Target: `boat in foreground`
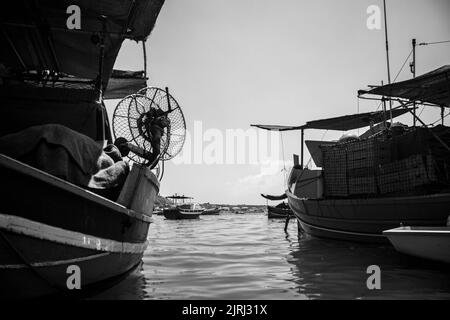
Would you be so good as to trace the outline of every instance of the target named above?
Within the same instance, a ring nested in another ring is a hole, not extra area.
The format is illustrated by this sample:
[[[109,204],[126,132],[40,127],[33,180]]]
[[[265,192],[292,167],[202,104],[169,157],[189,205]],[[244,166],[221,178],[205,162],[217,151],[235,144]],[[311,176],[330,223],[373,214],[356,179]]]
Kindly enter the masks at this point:
[[[387,243],[388,241],[382,231],[394,228],[400,225],[433,226],[441,226],[445,224],[450,206],[450,194],[429,195],[405,197],[394,197],[359,199],[307,199],[298,197],[287,189],[290,205],[295,214],[302,230],[312,235],[325,238],[363,242],[374,242]]]
[[[302,144],[301,157],[294,155],[294,165],[290,173],[285,194],[298,221],[299,228],[314,236],[335,239],[366,242],[389,242],[382,231],[400,226],[436,227],[445,225],[450,207],[450,128],[443,125],[443,112],[441,117],[442,124],[431,127],[426,125],[414,112],[417,105],[434,106],[442,109],[450,107],[450,66],[445,66],[413,79],[379,87],[366,91],[359,92],[359,96],[372,95],[390,97],[391,101],[399,104],[389,112],[383,111],[369,112],[307,122],[300,126],[253,125],[262,129],[277,131],[300,130]],[[360,136],[344,135],[337,141],[304,141],[304,130],[311,129],[348,131],[368,127]],[[394,123],[392,119],[407,113],[412,114],[414,121],[413,127]],[[305,143],[318,169],[310,169],[305,166],[303,147]]]
[[[445,263],[450,263],[450,226],[438,227],[429,227],[404,226],[383,231],[383,233],[390,241],[397,251],[406,254],[417,257]]]
[[[88,292],[98,284],[125,275],[140,263],[143,253],[147,246],[147,234],[151,219],[151,210],[145,214],[129,209],[124,206],[4,155],[0,155],[0,173],[7,186],[3,190],[4,201],[0,202],[0,271],[2,282],[1,298],[35,298],[50,295],[68,295]],[[159,184],[155,176],[149,175],[145,188],[148,205],[152,205],[159,188]],[[69,291],[67,283],[71,265],[80,269],[80,290]]]
[[[112,70],[122,44],[126,38],[141,41],[147,38],[153,28],[164,0],[141,0],[118,4],[118,0],[106,0],[101,4],[85,1],[81,7],[83,23],[77,28],[70,28],[66,23],[68,8],[63,3],[37,0],[31,5],[25,2],[13,2],[8,9],[11,14],[2,16],[0,39],[4,45],[0,51],[1,70],[0,75],[0,175],[2,179],[2,200],[0,204],[0,297],[5,299],[80,296],[115,283],[138,266],[148,244],[147,238],[154,202],[159,189],[159,182],[148,165],[133,164],[132,168],[117,144],[113,144],[111,129],[104,101],[108,98],[120,98],[146,86],[146,73]],[[39,25],[29,21],[30,14],[45,25],[45,33]]]

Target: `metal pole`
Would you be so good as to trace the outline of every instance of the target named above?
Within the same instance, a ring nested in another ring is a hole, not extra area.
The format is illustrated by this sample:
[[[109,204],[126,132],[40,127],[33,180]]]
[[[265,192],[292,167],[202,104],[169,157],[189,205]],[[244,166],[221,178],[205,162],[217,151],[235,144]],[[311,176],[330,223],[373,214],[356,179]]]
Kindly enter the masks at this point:
[[[416,76],[416,58],[415,54],[416,50],[416,38],[412,39],[412,58],[413,60],[411,64],[410,65],[412,74],[414,79]],[[416,127],[416,116],[415,118],[416,112],[416,104],[414,101],[413,107],[414,107],[413,111],[414,115],[413,120],[413,127]]]
[[[144,65],[144,77],[147,78],[147,59],[146,48],[146,44],[145,40],[142,40],[143,51]]]
[[[301,129],[301,167],[303,170],[304,162],[304,129]]]
[[[386,114],[386,100],[384,96],[382,96],[382,100],[383,114],[383,124],[385,129],[387,129]],[[382,82],[381,80],[381,86],[385,85],[384,84],[383,80]]]
[[[390,69],[389,51],[388,38],[387,23],[386,4],[386,0],[383,0],[384,11],[384,15],[385,33],[385,38],[386,50],[387,68],[388,80],[388,84],[391,84]],[[391,125],[392,123],[392,102],[393,101],[389,100],[390,108],[390,115]]]
[[[103,15],[98,18],[102,24],[102,30],[100,36],[100,42],[99,65],[99,72],[98,77],[97,88],[99,95],[99,102],[101,107],[102,125],[102,139],[104,142],[106,136],[105,131],[105,108],[103,102],[103,85],[102,81],[103,75],[104,59],[106,28],[107,17]]]
[[[97,88],[99,92],[99,101],[102,102],[103,98],[103,92],[102,81],[103,73],[104,55],[105,45],[106,25],[106,21],[107,17],[103,15],[99,17],[99,19],[102,24],[102,30],[100,34],[100,40],[99,47],[100,45],[99,60],[99,66]]]

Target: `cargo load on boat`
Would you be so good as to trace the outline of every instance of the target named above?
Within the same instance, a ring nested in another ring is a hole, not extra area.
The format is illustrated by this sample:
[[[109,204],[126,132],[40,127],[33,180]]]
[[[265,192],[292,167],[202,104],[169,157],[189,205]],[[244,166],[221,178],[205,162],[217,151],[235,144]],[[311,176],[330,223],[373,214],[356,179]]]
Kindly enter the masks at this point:
[[[433,128],[403,128],[395,133],[388,131],[367,139],[321,146],[323,163],[324,191],[326,197],[344,197],[360,195],[371,196],[404,193],[424,193],[434,190],[443,184],[448,183],[449,179],[448,175],[449,161],[437,140],[432,135],[436,135],[446,143],[450,143],[450,128],[442,126],[437,126]]]

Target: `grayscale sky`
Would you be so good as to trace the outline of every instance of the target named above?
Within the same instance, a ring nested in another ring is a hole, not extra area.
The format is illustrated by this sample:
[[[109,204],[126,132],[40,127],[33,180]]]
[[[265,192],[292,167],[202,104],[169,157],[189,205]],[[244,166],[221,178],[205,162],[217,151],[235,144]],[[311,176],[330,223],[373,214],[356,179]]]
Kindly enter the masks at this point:
[[[382,9],[382,0],[276,0],[166,0],[154,30],[147,41],[149,85],[163,88],[167,86],[184,110],[188,130],[192,132],[194,121],[202,121],[203,130],[214,128],[221,130],[241,128],[247,130],[251,123],[300,125],[307,121],[353,113],[377,110],[378,104],[372,101],[361,101],[358,105],[357,90],[387,80],[383,19],[381,30],[369,30],[366,25],[367,9],[370,5],[377,5]],[[266,201],[260,197],[260,193],[280,194],[284,192],[284,180],[282,171],[269,172],[256,164],[176,164],[169,162],[161,186],[161,195],[177,193],[193,196],[197,202],[262,204]],[[450,0],[387,0],[388,23],[392,78],[394,78],[411,50],[411,38],[417,38],[418,43],[450,40]],[[439,45],[421,46],[417,48],[417,75],[450,63],[450,43]],[[139,70],[143,68],[142,47],[133,42],[125,42],[116,63],[115,69]],[[284,155],[279,154],[280,164],[292,158],[292,153],[300,153],[300,137],[298,132],[283,133]],[[338,139],[344,132],[306,131],[306,139]],[[422,114],[424,120],[430,122],[439,118],[439,109],[427,109]],[[397,81],[412,77],[407,63]],[[110,115],[119,100],[110,100],[107,104]],[[403,116],[400,121],[411,124],[411,117]]]

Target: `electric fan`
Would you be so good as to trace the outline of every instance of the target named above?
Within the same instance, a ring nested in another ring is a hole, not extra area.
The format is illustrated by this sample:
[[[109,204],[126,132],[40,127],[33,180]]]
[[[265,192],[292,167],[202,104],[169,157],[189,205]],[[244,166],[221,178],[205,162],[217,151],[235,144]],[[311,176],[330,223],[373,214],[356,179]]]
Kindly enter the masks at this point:
[[[154,171],[156,176],[161,180],[164,168],[163,161],[169,160],[175,157],[182,149],[185,139],[186,130],[184,116],[180,107],[176,101],[169,93],[167,87],[166,90],[153,87],[149,87],[141,90],[136,94],[129,95],[121,100],[116,107],[114,111],[112,124],[115,141],[122,153],[126,155],[129,159],[136,163],[147,166]],[[155,135],[154,126],[160,133]],[[126,152],[122,152],[125,147]]]

